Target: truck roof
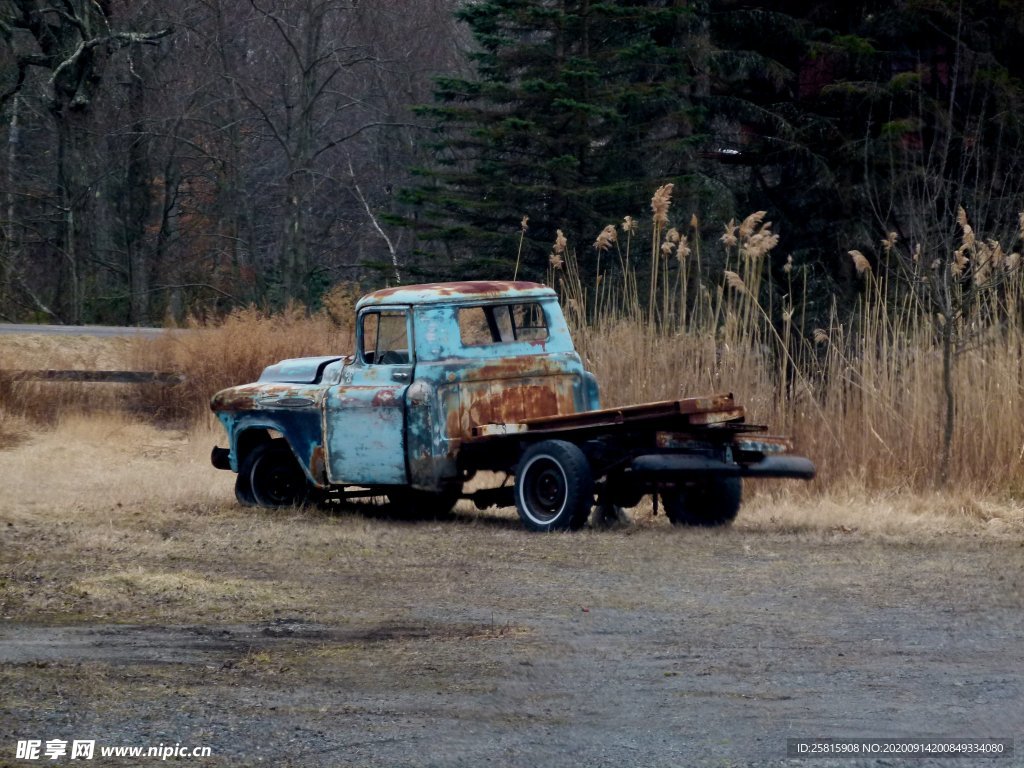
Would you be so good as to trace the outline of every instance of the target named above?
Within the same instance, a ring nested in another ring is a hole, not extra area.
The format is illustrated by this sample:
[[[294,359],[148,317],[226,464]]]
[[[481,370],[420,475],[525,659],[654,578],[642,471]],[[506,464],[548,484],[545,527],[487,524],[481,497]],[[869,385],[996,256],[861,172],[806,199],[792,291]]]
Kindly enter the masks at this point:
[[[433,283],[386,288],[369,294],[360,299],[357,305],[357,310],[366,306],[389,305],[411,305],[441,303],[468,303],[507,298],[518,300],[551,296],[555,295],[551,288],[537,283],[521,281],[460,281],[458,282]]]

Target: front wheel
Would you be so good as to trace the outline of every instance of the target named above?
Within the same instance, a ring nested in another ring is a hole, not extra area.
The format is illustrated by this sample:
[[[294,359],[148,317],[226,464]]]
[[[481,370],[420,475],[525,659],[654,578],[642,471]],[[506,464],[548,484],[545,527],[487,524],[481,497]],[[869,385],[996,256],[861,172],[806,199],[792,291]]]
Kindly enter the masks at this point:
[[[715,477],[692,485],[660,493],[666,515],[672,524],[677,525],[704,527],[716,527],[730,524],[736,517],[740,507],[742,495],[742,482],[740,477]]]
[[[239,472],[236,476],[235,484],[234,488],[236,499],[242,506],[249,507],[257,506],[257,501],[253,495],[250,477],[241,467]]]
[[[546,440],[530,447],[523,453],[516,473],[515,490],[515,502],[520,518],[527,529],[538,532],[579,529],[585,524],[594,500],[594,482],[589,462],[579,447],[572,443],[559,440]]]
[[[274,508],[300,506],[310,500],[310,487],[306,477],[287,444],[283,439],[277,439],[256,446],[243,461],[239,474],[248,480],[248,490],[256,504],[263,507]]]

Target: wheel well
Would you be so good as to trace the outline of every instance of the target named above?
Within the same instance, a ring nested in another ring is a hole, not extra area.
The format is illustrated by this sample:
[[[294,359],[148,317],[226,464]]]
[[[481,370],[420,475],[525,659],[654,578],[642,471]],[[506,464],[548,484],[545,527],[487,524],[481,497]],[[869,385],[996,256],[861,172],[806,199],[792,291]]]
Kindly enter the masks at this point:
[[[238,434],[236,440],[236,456],[239,466],[250,452],[259,445],[269,442],[273,439],[270,430],[265,428],[249,428]]]

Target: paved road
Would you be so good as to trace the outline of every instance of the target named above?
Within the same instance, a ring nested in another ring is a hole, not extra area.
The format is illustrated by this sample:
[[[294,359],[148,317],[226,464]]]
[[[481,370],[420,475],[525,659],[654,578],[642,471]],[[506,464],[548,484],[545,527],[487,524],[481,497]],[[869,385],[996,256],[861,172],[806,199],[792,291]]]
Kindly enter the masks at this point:
[[[153,338],[163,334],[165,329],[159,328],[137,327],[101,326],[94,325],[78,326],[52,325],[16,324],[0,323],[0,335],[9,334],[69,335],[80,336],[115,337],[129,336]]]

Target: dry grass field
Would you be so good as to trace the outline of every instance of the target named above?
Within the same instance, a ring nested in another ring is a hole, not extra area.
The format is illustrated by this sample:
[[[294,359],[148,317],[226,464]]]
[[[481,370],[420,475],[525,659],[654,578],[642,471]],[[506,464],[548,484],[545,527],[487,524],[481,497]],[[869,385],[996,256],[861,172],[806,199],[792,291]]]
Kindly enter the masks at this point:
[[[417,524],[392,520],[375,507],[270,512],[242,509],[233,501],[232,476],[209,466],[209,447],[221,438],[205,420],[151,421],[104,406],[132,399],[123,391],[92,396],[45,419],[34,409],[2,417],[0,536],[0,765],[20,766],[13,749],[19,738],[93,739],[105,746],[175,744],[212,748],[202,765],[348,766],[518,765],[784,766],[786,737],[1021,737],[1024,694],[1024,510],[1010,495],[950,491],[925,493],[838,482],[752,486],[735,527],[719,531],[678,530],[642,506],[628,528],[543,537],[524,532],[513,511],[459,508],[454,521]],[[157,759],[107,759],[97,764],[148,765]],[[916,767],[951,764],[920,759]],[[843,759],[844,768],[873,763]]]

